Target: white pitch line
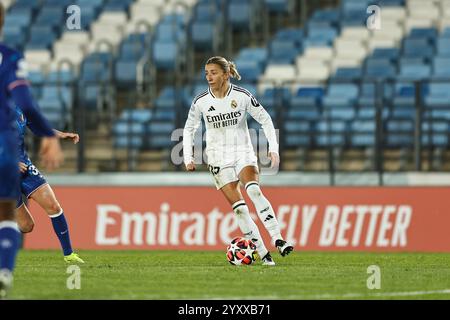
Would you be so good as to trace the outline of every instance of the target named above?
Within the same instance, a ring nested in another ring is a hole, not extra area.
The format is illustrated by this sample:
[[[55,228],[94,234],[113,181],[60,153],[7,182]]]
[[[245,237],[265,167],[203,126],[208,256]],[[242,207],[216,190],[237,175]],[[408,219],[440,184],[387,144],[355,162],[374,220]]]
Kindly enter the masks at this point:
[[[445,289],[443,290],[420,291],[398,292],[381,292],[364,294],[360,293],[348,293],[340,295],[338,294],[335,295],[331,294],[326,294],[310,296],[308,297],[311,299],[315,299],[346,298],[350,298],[367,297],[365,298],[374,297],[388,297],[411,296],[415,296],[435,294],[450,294],[450,289]]]
[[[308,295],[301,295],[277,296],[272,295],[270,296],[245,296],[239,297],[235,296],[231,297],[210,297],[212,296],[205,297],[206,299],[223,300],[244,300],[248,299],[259,300],[276,300],[283,299],[306,300],[335,299],[350,298],[392,297],[411,296],[415,296],[437,294],[450,294],[450,289],[446,289],[442,290],[420,291],[398,292],[385,292],[369,293],[365,294],[361,293],[328,294]]]
[[[232,296],[228,297],[206,296],[191,297],[189,298],[182,296],[177,296],[166,299],[176,299],[189,301],[190,300],[265,300],[284,300],[288,299],[297,300],[315,300],[328,299],[357,298],[390,297],[411,296],[415,296],[435,294],[450,294],[450,289],[445,289],[443,290],[420,291],[398,292],[388,292],[366,293],[368,294],[358,293],[332,294],[304,295],[298,295],[280,296],[276,295],[260,296]],[[133,294],[127,293],[126,299],[162,299],[161,295],[156,293]],[[105,298],[106,300],[111,299],[123,299],[125,295],[113,295]],[[14,295],[12,299],[27,299],[26,295]]]

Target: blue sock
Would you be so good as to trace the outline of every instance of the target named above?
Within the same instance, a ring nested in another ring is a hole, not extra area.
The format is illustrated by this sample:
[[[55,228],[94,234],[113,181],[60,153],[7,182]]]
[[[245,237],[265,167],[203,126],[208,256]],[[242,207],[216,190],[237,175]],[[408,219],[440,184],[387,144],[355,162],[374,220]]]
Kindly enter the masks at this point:
[[[68,227],[63,211],[61,211],[61,213],[51,216],[50,217],[52,222],[53,228],[60,242],[64,255],[69,255],[73,252],[70,239]]]
[[[21,235],[18,228],[17,223],[10,221],[2,221],[0,224],[0,269],[6,269],[12,272],[14,268],[15,264],[16,256],[19,249]]]

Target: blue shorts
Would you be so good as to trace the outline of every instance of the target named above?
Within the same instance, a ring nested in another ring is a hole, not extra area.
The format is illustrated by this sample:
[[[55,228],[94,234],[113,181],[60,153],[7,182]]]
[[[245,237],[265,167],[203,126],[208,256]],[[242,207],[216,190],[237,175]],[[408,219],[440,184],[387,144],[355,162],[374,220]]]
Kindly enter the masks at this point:
[[[4,130],[6,131],[0,131],[0,175],[1,179],[0,186],[0,200],[16,200],[20,193],[19,189],[20,177],[20,173],[18,165],[17,146],[17,138],[13,131]]]
[[[26,162],[28,168],[26,172],[21,174],[20,183],[20,188],[21,194],[17,198],[17,208],[23,205],[22,194],[29,198],[34,191],[35,191],[45,184],[47,184],[47,182],[43,176],[35,166],[30,162]]]

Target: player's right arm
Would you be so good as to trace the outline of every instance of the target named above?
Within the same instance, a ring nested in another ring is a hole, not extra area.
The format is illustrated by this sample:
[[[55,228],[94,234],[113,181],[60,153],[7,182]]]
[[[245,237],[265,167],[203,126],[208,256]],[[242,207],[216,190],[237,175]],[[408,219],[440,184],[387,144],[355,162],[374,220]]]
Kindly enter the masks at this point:
[[[201,123],[201,111],[198,105],[197,106],[194,102],[191,106],[185,125],[183,132],[183,149],[184,161],[187,171],[194,171],[195,169],[193,148],[194,146],[194,135]]]
[[[40,112],[32,97],[28,82],[26,79],[27,72],[25,62],[21,56],[17,60],[12,62],[11,66],[6,74],[5,82],[11,97],[15,105],[19,105],[24,114],[28,120],[34,123],[35,133],[40,136],[44,137],[41,142],[40,155],[43,162],[44,166],[51,170],[59,166],[63,160],[63,154],[58,140],[53,130],[50,125]]]

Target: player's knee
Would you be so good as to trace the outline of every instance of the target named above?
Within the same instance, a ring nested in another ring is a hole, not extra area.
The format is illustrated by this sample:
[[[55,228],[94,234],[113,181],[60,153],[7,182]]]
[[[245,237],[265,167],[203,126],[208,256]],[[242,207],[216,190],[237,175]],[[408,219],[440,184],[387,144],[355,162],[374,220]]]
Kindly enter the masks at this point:
[[[19,228],[22,233],[29,233],[33,231],[35,225],[33,221],[28,221],[24,223],[19,225]]]
[[[52,215],[58,214],[62,212],[62,209],[60,205],[57,201],[50,203],[46,206],[46,210],[47,214]]]
[[[262,192],[259,186],[260,185],[254,184],[250,185],[246,188],[248,196],[252,199],[257,198],[258,198],[262,196]]]

